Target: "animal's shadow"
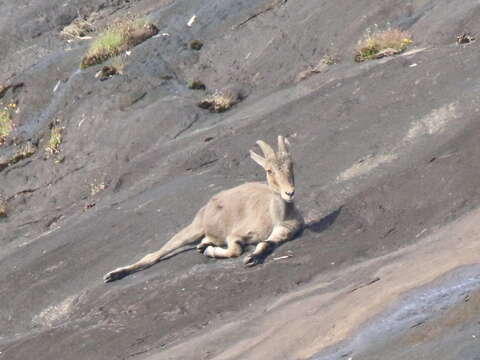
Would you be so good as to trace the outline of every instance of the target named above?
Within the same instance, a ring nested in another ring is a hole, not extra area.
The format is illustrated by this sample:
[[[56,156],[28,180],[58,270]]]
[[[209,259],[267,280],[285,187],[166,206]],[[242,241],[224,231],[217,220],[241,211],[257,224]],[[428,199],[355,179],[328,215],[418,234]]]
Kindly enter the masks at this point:
[[[303,230],[307,229],[311,231],[316,233],[320,233],[326,230],[333,225],[336,220],[340,214],[342,210],[343,206],[340,206],[338,209],[332,212],[326,216],[320,219],[311,221],[305,225]]]

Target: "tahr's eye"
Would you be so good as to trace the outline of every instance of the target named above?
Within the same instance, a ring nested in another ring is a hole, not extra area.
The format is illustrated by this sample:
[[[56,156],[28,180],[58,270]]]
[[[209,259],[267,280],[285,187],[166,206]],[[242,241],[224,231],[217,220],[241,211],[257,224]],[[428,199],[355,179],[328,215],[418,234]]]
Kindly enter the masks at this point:
[[[271,175],[272,174],[272,170],[271,169],[267,169],[267,173]]]

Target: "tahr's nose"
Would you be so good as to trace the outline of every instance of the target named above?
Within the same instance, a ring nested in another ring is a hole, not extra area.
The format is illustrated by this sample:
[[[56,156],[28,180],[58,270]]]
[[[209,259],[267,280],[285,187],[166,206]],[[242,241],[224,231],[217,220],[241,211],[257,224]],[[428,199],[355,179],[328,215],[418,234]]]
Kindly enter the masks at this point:
[[[295,192],[294,190],[291,192],[285,192],[285,194],[289,197],[293,197],[293,196]]]

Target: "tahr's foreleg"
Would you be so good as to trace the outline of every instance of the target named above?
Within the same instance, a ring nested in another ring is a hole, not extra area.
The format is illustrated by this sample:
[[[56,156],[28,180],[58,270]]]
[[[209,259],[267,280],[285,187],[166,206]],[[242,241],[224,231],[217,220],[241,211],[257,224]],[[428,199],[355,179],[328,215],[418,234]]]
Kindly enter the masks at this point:
[[[244,264],[247,266],[253,266],[258,264],[267,253],[273,247],[281,243],[290,239],[293,235],[292,230],[284,226],[276,226],[273,230],[269,237],[265,240],[258,243],[255,249],[251,254],[247,255],[244,259]]]

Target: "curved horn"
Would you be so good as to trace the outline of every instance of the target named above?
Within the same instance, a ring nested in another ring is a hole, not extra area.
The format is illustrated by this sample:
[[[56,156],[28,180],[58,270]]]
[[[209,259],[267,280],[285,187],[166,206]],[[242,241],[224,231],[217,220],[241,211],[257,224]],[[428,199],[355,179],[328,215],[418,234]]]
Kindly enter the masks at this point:
[[[272,147],[263,141],[261,140],[259,140],[256,142],[263,152],[264,156],[268,159],[275,159],[276,157],[275,153]]]
[[[278,136],[278,145],[279,153],[282,153],[289,154],[289,150],[287,146],[286,139],[282,136]]]

